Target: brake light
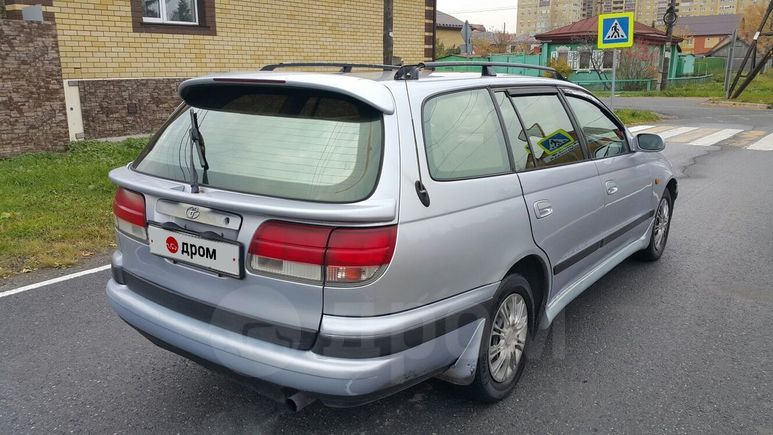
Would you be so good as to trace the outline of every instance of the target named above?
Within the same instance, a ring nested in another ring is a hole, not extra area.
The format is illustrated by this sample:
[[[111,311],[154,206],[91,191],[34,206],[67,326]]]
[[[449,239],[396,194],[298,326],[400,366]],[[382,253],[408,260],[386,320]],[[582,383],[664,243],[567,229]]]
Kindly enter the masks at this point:
[[[145,212],[145,200],[143,195],[123,188],[119,187],[116,192],[113,204],[113,210],[115,217],[115,225],[117,229],[126,234],[142,241],[147,241],[146,221]]]
[[[397,230],[396,226],[355,229],[349,228],[341,228],[333,231],[329,241],[325,259],[326,271],[326,278],[328,282],[348,283],[365,281],[375,275],[378,270],[390,262],[393,254]]]
[[[250,266],[257,271],[309,280],[322,281],[322,267],[326,245],[332,228],[275,221],[270,221],[261,225],[254,235],[249,248],[250,257]]]
[[[249,250],[250,256],[249,265],[255,271],[320,282],[353,283],[362,282],[371,278],[382,268],[389,264],[393,254],[397,230],[396,226],[372,228],[336,228],[276,221],[268,221],[260,226],[253,237]]]

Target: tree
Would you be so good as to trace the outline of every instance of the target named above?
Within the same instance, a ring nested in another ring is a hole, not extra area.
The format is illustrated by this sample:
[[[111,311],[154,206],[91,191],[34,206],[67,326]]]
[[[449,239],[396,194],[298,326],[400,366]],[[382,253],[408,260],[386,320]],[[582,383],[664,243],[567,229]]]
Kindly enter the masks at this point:
[[[738,36],[748,42],[752,42],[755,33],[758,29],[767,9],[767,4],[760,2],[748,6],[744,9]],[[773,44],[773,37],[768,37],[762,36],[758,39],[757,48],[757,53],[764,54]],[[773,16],[768,21],[769,31],[773,31]]]
[[[646,81],[657,77],[658,71],[657,67],[659,59],[658,50],[654,49],[647,45],[641,45],[637,44],[630,48],[621,50],[618,61],[617,76],[622,80],[636,80],[629,82],[625,82],[621,88],[625,90],[641,90],[646,89]]]
[[[491,42],[491,51],[498,53],[507,53],[513,44],[515,39],[515,35],[501,31],[496,31],[492,33]]]
[[[569,78],[573,70],[566,60],[562,59],[550,59],[547,66],[554,69],[564,77]],[[550,77],[554,77],[550,72],[546,72],[544,76]]]
[[[512,47],[512,52],[516,54],[530,54],[531,52],[531,46],[532,45],[527,42],[521,42],[517,43],[514,43]]]
[[[436,38],[435,49],[435,59],[443,58],[450,55],[459,54],[460,52],[460,48],[454,45],[450,47],[446,47],[444,43],[440,39]]]
[[[486,34],[479,34],[472,37],[473,53],[477,56],[488,56],[492,49],[491,44]]]

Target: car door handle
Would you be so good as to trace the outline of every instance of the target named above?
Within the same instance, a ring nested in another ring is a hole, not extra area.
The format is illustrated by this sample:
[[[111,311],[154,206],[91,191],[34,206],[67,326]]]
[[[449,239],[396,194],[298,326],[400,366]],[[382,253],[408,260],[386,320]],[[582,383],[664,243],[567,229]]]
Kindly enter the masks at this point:
[[[613,195],[619,191],[617,184],[613,181],[607,181],[605,184],[606,187],[606,191],[608,195]]]
[[[553,213],[553,208],[550,202],[546,200],[541,200],[534,203],[535,212],[537,219],[540,219],[548,216]]]

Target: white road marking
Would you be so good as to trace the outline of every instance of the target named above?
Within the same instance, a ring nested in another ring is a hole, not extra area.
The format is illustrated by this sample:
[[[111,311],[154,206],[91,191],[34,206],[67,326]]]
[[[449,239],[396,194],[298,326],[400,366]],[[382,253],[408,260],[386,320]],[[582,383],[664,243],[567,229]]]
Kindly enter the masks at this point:
[[[727,139],[743,131],[739,129],[724,129],[717,132],[708,135],[694,141],[690,142],[691,145],[704,146],[710,146]]]
[[[698,129],[698,127],[678,127],[658,134],[664,139],[665,139],[679,135]]]
[[[0,298],[2,298],[27,291],[65,281],[79,277],[100,272],[111,268],[110,264],[99,267],[74,273],[44,281],[32,284],[7,291],[3,292],[0,292]]]
[[[752,150],[756,150],[773,151],[773,133],[764,137],[758,141],[747,147],[747,149]]]
[[[633,133],[639,132],[654,127],[653,125],[637,125],[639,126],[634,126],[629,128],[629,131]]]

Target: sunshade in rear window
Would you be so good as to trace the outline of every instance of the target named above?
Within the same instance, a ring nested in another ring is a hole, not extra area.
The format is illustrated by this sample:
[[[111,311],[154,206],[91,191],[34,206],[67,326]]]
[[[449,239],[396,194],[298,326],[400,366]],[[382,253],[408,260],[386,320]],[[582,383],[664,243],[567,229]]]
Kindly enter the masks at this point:
[[[367,198],[375,188],[379,174],[383,145],[382,113],[366,104],[340,94],[295,88],[279,88],[230,85],[202,87],[196,99],[186,99],[194,104],[200,131],[204,139],[209,170],[205,171],[196,152],[191,153],[189,107],[182,107],[166,125],[156,140],[150,143],[132,166],[136,171],[163,178],[190,183],[192,175],[191,164],[193,158],[200,185],[222,189],[283,198],[325,202],[355,202]]]

